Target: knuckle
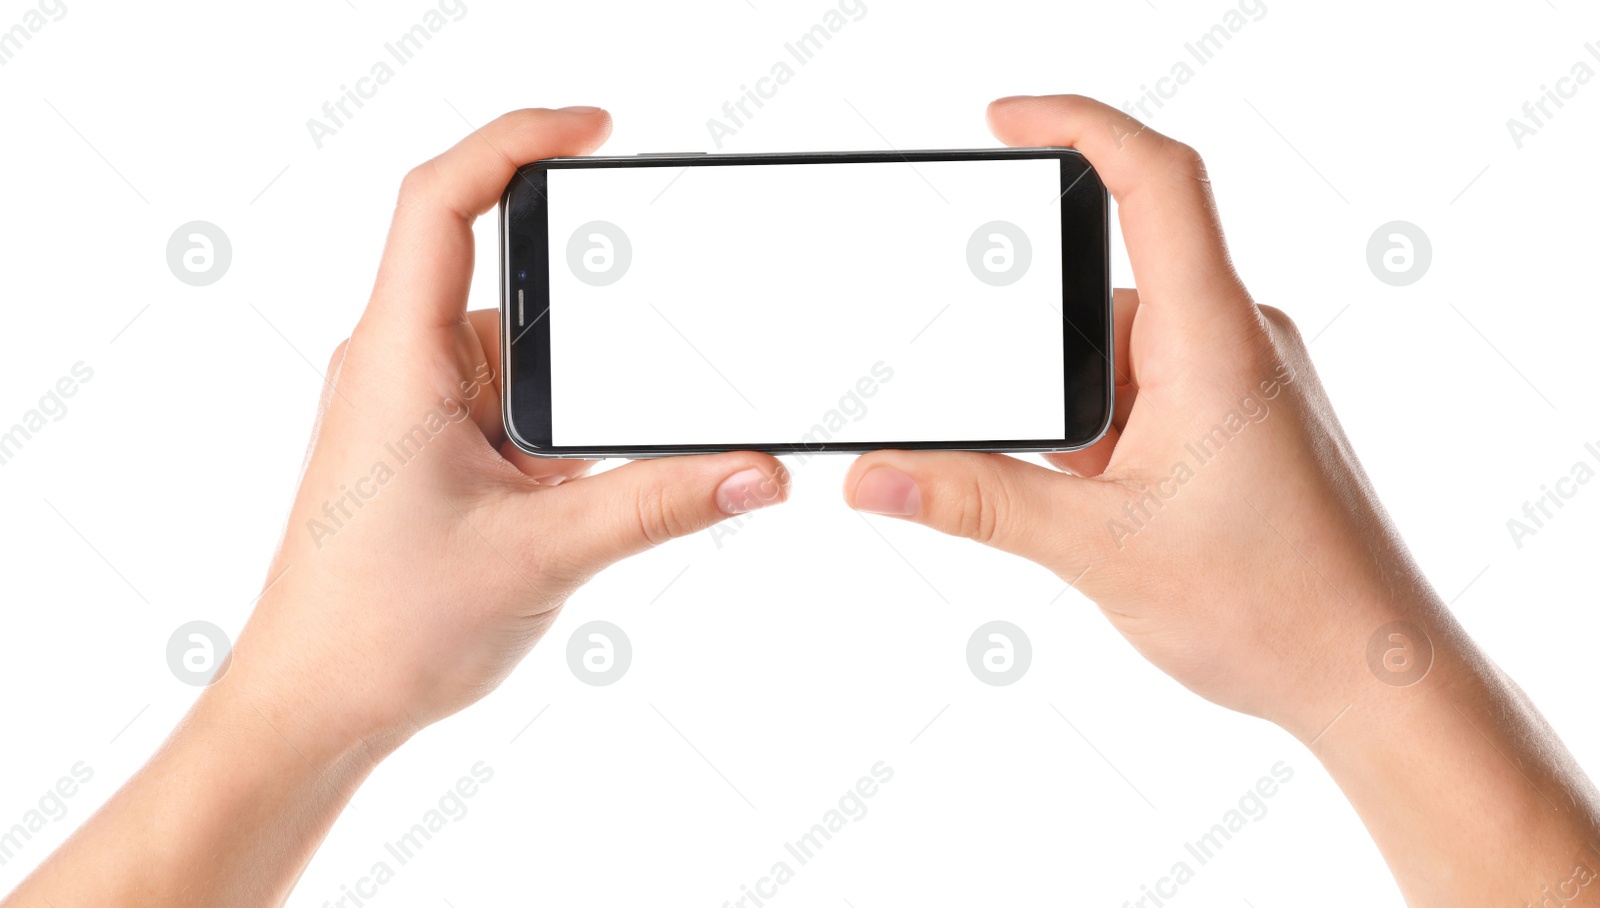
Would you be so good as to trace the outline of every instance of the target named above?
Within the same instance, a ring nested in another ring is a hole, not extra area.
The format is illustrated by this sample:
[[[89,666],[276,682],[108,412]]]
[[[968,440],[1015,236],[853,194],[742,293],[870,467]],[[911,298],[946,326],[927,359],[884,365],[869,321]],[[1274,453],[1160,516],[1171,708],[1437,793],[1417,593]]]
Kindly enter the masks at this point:
[[[1293,320],[1282,310],[1269,305],[1258,305],[1259,310],[1266,321],[1275,327],[1293,327]]]
[[[960,500],[961,504],[957,513],[956,532],[959,536],[987,545],[993,544],[997,540],[1011,513],[1013,497],[1005,482],[998,477],[989,477],[987,482],[973,476]]]
[[[1200,153],[1194,148],[1183,142],[1173,139],[1168,139],[1168,143],[1164,149],[1171,166],[1185,177],[1203,182],[1207,180],[1205,163]]]
[[[690,533],[691,526],[669,495],[662,488],[647,488],[638,494],[635,518],[640,535],[653,547]]]
[[[1292,376],[1309,366],[1309,354],[1302,333],[1292,318],[1282,310],[1271,306],[1257,305],[1257,326],[1250,340],[1243,344],[1238,360],[1244,370],[1244,375],[1268,384],[1292,380]]]
[[[409,170],[402,179],[398,195],[398,206],[403,208],[414,206],[426,198],[431,191],[434,178],[434,161],[431,159]]]
[[[338,343],[331,355],[326,373],[330,379],[336,376],[345,358],[351,340],[347,338]]]
[[[1295,348],[1303,347],[1303,339],[1299,327],[1289,315],[1276,307],[1262,305],[1258,308],[1268,333],[1275,345],[1281,347],[1285,345]]]

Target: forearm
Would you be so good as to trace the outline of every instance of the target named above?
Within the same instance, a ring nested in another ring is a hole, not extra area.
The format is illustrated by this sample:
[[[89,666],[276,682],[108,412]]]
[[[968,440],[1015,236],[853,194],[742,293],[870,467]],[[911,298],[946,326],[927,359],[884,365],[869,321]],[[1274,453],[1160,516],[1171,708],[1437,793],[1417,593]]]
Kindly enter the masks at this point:
[[[304,716],[227,679],[205,692],[188,716],[152,760],[3,903],[4,907],[279,905],[351,796],[376,763],[368,743],[309,733]]]
[[[1432,663],[1423,679],[1405,687],[1368,680],[1354,691],[1348,711],[1323,729],[1302,736],[1347,795],[1384,855],[1409,904],[1416,906],[1541,905],[1548,895],[1564,906],[1600,905],[1600,797],[1566,749],[1522,692],[1461,633],[1441,605],[1431,609]]]

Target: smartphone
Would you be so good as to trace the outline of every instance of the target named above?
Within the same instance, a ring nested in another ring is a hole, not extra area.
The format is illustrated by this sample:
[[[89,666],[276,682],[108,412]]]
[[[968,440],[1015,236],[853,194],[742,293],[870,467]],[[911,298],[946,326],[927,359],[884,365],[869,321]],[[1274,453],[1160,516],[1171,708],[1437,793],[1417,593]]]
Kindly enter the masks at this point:
[[[1083,449],[1103,436],[1112,414],[1112,324],[1106,189],[1086,160],[1071,148],[553,158],[520,167],[501,203],[503,414],[507,434],[524,452],[547,457],[630,458],[742,450],[788,453],[858,452],[883,448],[1050,452]]]

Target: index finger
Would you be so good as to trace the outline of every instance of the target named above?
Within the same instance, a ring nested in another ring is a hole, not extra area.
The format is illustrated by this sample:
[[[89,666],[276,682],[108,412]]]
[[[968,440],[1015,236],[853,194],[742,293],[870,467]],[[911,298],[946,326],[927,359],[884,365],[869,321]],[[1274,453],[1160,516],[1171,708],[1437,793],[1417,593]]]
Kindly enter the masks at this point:
[[[403,181],[369,309],[381,319],[394,317],[413,325],[451,326],[463,321],[473,266],[472,222],[495,205],[519,166],[546,157],[587,154],[603,143],[612,128],[610,114],[596,107],[573,107],[556,110],[528,109],[505,114],[479,129],[447,151],[410,171]]]
[[[1082,152],[1118,203],[1119,215],[1142,304],[1154,310],[1174,308],[1174,318],[1201,323],[1227,312],[1249,313],[1249,300],[1229,258],[1204,164],[1194,149],[1149,128],[1124,112],[1083,96],[1006,97],[990,103],[987,115],[992,132],[1006,144],[1016,146],[1070,146]],[[1181,295],[1182,306],[1171,303]]]

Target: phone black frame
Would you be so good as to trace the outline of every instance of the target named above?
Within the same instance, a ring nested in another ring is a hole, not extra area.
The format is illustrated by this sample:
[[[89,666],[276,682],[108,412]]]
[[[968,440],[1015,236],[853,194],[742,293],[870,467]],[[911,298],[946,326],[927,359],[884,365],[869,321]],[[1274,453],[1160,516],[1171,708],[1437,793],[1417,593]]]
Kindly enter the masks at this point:
[[[636,458],[749,450],[778,454],[860,452],[883,449],[958,450],[993,452],[1059,452],[1085,449],[1103,437],[1111,422],[1114,395],[1112,290],[1110,278],[1109,197],[1101,180],[1081,153],[1068,147],[990,149],[739,154],[696,153],[598,157],[557,157],[520,166],[500,199],[502,413],[508,439],[530,455],[554,458]],[[659,168],[741,165],[997,160],[1053,158],[1061,163],[1062,292],[1065,438],[808,444],[799,442],[741,444],[553,446],[549,319],[548,170],[579,168]],[[516,291],[524,292],[523,306],[541,314],[521,330],[514,324]]]

